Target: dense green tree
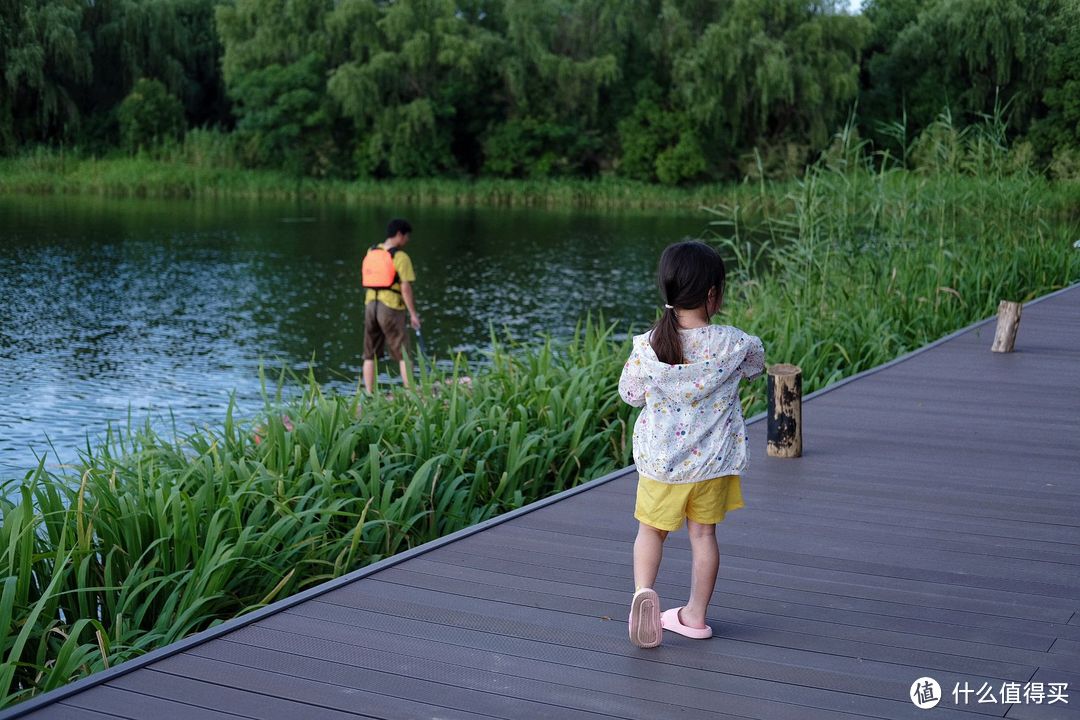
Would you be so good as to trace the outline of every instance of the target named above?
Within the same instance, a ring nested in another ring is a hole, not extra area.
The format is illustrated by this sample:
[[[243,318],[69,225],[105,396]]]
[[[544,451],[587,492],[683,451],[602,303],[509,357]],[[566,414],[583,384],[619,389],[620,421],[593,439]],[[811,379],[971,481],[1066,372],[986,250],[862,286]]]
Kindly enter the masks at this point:
[[[1061,3],[1048,28],[1052,38],[1052,46],[1046,57],[1046,74],[1042,89],[1042,106],[1039,117],[1034,122],[1031,138],[1036,150],[1044,158],[1056,156],[1060,161],[1068,157],[1072,164],[1080,166],[1080,31],[1080,0],[1068,0]]]
[[[776,150],[779,163],[790,145],[800,146],[800,161],[805,161],[813,149],[823,147],[832,131],[851,109],[857,99],[860,53],[870,30],[866,19],[839,13],[831,2],[809,3],[802,0],[777,0],[766,3],[755,0],[734,0],[721,19],[709,25],[698,39],[676,59],[675,74],[681,100],[703,145],[712,149],[708,160],[729,171],[741,156],[754,149],[765,151]]]
[[[234,103],[237,140],[245,156],[254,164],[284,168],[299,174],[327,175],[337,172],[342,165],[334,126],[335,114],[326,87],[330,42],[325,20],[335,5],[332,0],[239,0],[217,7],[216,23],[224,50],[222,68],[227,90]]]
[[[213,101],[207,95],[215,90],[213,69],[220,51],[213,25],[214,0],[95,0],[87,5],[87,26],[93,37],[95,67],[108,71],[96,73],[92,91],[96,102],[103,107],[112,107],[127,95],[139,78],[154,78],[163,83],[170,92],[183,99],[192,115],[198,115],[201,106]],[[211,87],[202,85],[208,81]]]
[[[1055,17],[1060,0],[921,0],[871,0],[865,12],[875,29],[872,50],[867,59],[865,118],[872,137],[881,140],[880,125],[903,120],[906,137],[910,139],[948,108],[954,120],[962,125],[1004,109],[1012,134],[1027,132],[1038,110],[1047,69],[1046,59],[1054,44]]]
[[[863,15],[850,15],[838,0],[0,0],[0,153],[38,142],[76,143],[90,150],[145,145],[182,127],[215,126],[227,130],[230,155],[249,165],[282,168],[313,176],[422,177],[426,176],[585,177],[612,173],[645,181],[678,184],[755,174],[792,176],[828,147],[833,135],[856,108],[862,136],[905,159],[916,148],[947,146],[921,133],[963,134],[969,124],[995,112],[1009,141],[1023,135],[1028,155],[1080,174],[1080,35],[1080,0],[868,0]]]
[[[86,3],[84,29],[93,42],[94,81],[85,88],[79,104],[97,118],[91,128],[93,137],[99,141],[110,141],[116,132],[114,110],[133,89],[139,78],[150,78],[161,81],[169,93],[182,101],[182,122],[193,125],[226,123],[224,95],[218,64],[221,49],[213,26],[214,10],[219,0],[96,0]]]
[[[70,139],[79,126],[82,115],[77,100],[81,89],[91,81],[92,71],[90,38],[82,31],[85,3],[78,0],[49,0],[42,2],[4,2],[0,10],[0,70],[3,76],[0,86],[0,150],[11,152],[19,143]]]
[[[156,78],[185,103],[180,121],[190,124],[221,123],[228,119],[218,67],[220,48],[211,20],[217,0],[40,0],[34,2],[9,0],[0,6],[0,68],[3,74],[0,98],[0,149],[12,150],[19,142],[51,141],[115,143],[120,140],[115,112],[120,101],[129,94],[138,78]]]
[[[381,6],[369,0],[344,0],[330,16],[327,23],[343,61],[332,70],[327,89],[345,116],[354,121],[357,138],[356,165],[361,174],[412,177],[448,173],[470,162],[454,153],[463,146],[463,134],[479,131],[469,117],[483,116],[481,91],[490,84],[494,57],[498,54],[498,37],[466,15],[450,0],[403,0]],[[471,5],[473,19],[483,18],[484,8],[480,3]]]
[[[490,128],[485,144],[485,171],[504,176],[571,174],[592,174],[599,170],[602,160],[602,99],[620,76],[616,55],[612,51],[613,43],[603,40],[613,29],[614,16],[612,3],[556,0],[540,3],[529,0],[505,0],[507,54],[501,63],[502,91],[498,100],[505,104],[507,120]]]
[[[629,115],[618,124],[618,135],[622,153],[618,166],[620,174],[641,181],[659,181],[669,184],[677,184],[701,177],[706,169],[705,156],[687,115],[670,107],[669,99],[659,86],[650,80],[645,80],[638,84],[639,99]]]
[[[119,106],[117,112],[121,135],[124,145],[131,150],[137,150],[158,145],[163,142],[177,139],[184,130],[183,104],[171,94],[161,81],[149,79],[140,79],[135,85],[132,91]]]

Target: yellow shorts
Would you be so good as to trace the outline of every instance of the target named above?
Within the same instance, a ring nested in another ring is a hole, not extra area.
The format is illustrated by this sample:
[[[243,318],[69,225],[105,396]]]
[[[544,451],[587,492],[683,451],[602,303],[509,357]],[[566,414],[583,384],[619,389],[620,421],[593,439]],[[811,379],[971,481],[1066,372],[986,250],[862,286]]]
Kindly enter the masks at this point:
[[[643,476],[639,476],[634,517],[646,525],[668,531],[675,531],[681,527],[684,518],[703,525],[720,523],[728,511],[744,507],[739,475],[730,475],[691,483],[677,484],[665,483]]]

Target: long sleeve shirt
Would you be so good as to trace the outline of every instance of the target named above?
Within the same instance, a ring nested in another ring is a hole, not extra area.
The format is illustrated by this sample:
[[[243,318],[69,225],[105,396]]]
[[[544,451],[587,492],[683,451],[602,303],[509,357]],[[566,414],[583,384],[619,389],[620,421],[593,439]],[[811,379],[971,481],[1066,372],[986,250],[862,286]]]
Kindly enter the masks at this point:
[[[761,340],[732,326],[710,326],[679,331],[686,364],[670,365],[658,359],[649,341],[649,333],[635,336],[630,356],[624,366],[619,384],[620,397],[631,405],[644,408],[636,421],[633,434],[633,455],[639,474],[666,483],[689,483],[743,472],[747,461],[747,444],[745,424],[738,393],[739,381],[758,377],[765,368],[764,350]]]

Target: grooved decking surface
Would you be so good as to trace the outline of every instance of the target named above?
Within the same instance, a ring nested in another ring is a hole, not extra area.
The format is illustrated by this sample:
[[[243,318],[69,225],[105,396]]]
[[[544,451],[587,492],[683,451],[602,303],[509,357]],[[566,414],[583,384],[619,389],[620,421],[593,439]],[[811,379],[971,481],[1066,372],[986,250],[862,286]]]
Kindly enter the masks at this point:
[[[335,589],[271,607],[254,622],[190,640],[176,654],[156,653],[126,672],[114,670],[0,715],[72,720],[242,718],[749,718],[799,720],[857,718],[1080,717],[1080,286],[1025,306],[1014,354],[992,354],[993,320],[808,399],[803,407],[805,457],[791,461],[765,458],[764,421],[751,424],[752,462],[742,481],[747,508],[732,513],[719,529],[721,570],[709,615],[715,638],[697,642],[668,633],[657,650],[637,650],[627,640],[635,477],[632,468],[472,534],[463,533],[331,585]],[[1004,682],[1068,683],[1069,704],[953,701],[953,686],[990,687],[998,697]],[[684,604],[690,576],[690,551],[684,530],[669,537],[657,588],[665,607]],[[921,675],[936,678],[945,696],[936,709],[919,711],[909,700],[910,686]]]

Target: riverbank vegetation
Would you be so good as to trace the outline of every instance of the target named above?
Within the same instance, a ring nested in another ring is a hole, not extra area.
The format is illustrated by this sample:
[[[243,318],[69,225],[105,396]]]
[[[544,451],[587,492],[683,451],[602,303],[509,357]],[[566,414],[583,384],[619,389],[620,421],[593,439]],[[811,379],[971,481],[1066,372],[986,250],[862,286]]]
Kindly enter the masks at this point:
[[[1,493],[0,559],[0,699],[7,705],[364,565],[632,463],[633,410],[618,399],[617,382],[628,347],[625,329],[584,320],[578,335],[564,346],[494,344],[487,358],[457,358],[452,368],[425,366],[414,391],[395,390],[393,397],[328,394],[312,381],[269,391],[263,418],[226,417],[218,424],[167,434],[145,427],[114,431],[103,445],[86,448],[77,466],[56,470],[42,466]],[[716,242],[729,259],[729,291],[721,319],[763,337],[769,361],[800,364],[808,392],[897,356],[993,313],[999,298],[1029,300],[1080,280],[1080,225],[1062,213],[1061,189],[1023,163],[1017,164],[999,123],[958,130],[942,118],[910,152],[926,155],[919,173],[880,161],[850,126],[777,202],[775,184],[748,185],[746,202],[716,208]],[[744,406],[750,415],[763,409],[764,393],[760,382],[744,387]]]
[[[1080,0],[869,0],[858,15],[836,0],[652,0],[630,3],[601,0],[399,0],[156,0],[45,0],[34,3],[8,3],[0,11],[0,155],[25,156],[39,146],[62,149],[61,158],[148,157],[159,163],[120,167],[128,186],[142,187],[141,174],[162,175],[158,185],[187,191],[202,178],[169,176],[181,156],[201,168],[270,170],[290,180],[258,180],[241,175],[217,180],[218,187],[268,182],[287,189],[306,177],[347,181],[415,178],[536,180],[613,178],[667,186],[796,177],[827,149],[835,130],[856,109],[856,129],[877,151],[908,162],[904,149],[945,111],[961,129],[999,110],[1007,121],[1010,142],[1023,146],[1032,166],[1060,178],[1080,175],[1080,133],[1074,99],[1080,78]],[[94,188],[92,180],[76,180],[67,187]]]
[[[593,180],[574,178],[501,179],[497,178],[472,178],[343,179],[299,177],[277,170],[220,165],[195,152],[190,134],[182,146],[166,151],[99,158],[44,148],[16,157],[0,158],[0,193],[67,194],[100,195],[113,197],[291,199],[340,203],[399,205],[475,206],[623,209],[646,208],[698,208],[741,197],[755,197],[736,184],[705,184],[693,187],[669,187],[616,177]]]

